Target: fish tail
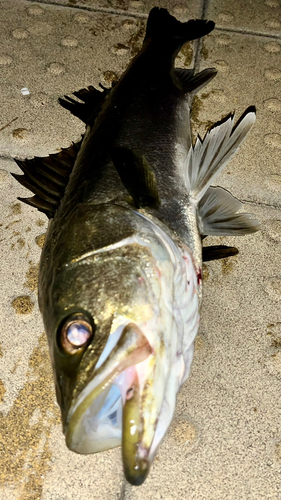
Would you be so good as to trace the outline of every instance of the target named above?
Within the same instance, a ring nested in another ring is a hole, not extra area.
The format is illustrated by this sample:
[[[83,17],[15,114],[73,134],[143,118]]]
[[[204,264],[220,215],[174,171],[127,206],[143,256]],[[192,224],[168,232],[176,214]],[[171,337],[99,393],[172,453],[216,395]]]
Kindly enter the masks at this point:
[[[157,7],[154,7],[150,12],[147,23],[146,38],[163,42],[167,40],[177,39],[177,41],[179,48],[186,42],[200,38],[208,34],[213,30],[215,25],[213,21],[197,20],[192,20],[183,23],[179,21],[174,17],[165,9]]]
[[[259,222],[246,213],[237,213],[243,204],[227,191],[219,187],[210,187],[211,184],[240,147],[255,121],[255,107],[250,107],[245,112],[234,127],[234,115],[230,115],[210,129],[206,134],[203,140],[199,137],[189,151],[187,159],[184,165],[184,177],[191,201],[197,206],[200,235],[240,235],[254,232],[259,229]]]

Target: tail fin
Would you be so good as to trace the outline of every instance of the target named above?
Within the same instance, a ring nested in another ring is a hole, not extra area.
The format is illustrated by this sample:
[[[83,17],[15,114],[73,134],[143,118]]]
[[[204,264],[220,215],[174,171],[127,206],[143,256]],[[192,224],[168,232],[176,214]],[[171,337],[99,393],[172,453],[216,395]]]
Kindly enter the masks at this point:
[[[186,162],[184,175],[187,189],[191,198],[198,208],[198,222],[201,235],[223,235],[244,234],[257,231],[259,228],[259,222],[253,219],[247,214],[237,214],[237,211],[241,208],[242,204],[229,193],[221,188],[210,188],[211,184],[227,163],[234,155],[239,148],[255,121],[255,107],[249,107],[235,126],[233,126],[234,116],[231,115],[208,131],[202,141],[200,137],[198,137],[194,146],[190,148]]]
[[[213,30],[215,25],[213,21],[197,20],[193,20],[183,23],[179,21],[169,13],[166,9],[155,7],[150,12],[147,23],[146,34],[146,38],[162,41],[172,39],[178,39],[179,45],[183,45],[186,42],[200,38],[208,34]]]

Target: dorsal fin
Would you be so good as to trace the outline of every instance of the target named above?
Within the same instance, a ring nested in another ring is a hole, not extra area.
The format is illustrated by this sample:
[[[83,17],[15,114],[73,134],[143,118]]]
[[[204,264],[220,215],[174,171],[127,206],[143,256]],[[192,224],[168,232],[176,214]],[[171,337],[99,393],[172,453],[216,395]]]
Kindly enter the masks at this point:
[[[92,86],[73,92],[73,95],[79,99],[84,102],[80,102],[66,95],[62,98],[58,99],[61,106],[70,111],[74,115],[81,119],[84,123],[88,124],[92,124],[98,114],[105,99],[109,93],[111,89],[107,89],[100,84],[103,91],[98,90]]]
[[[114,147],[111,152],[114,165],[119,175],[124,186],[132,197],[137,208],[148,206],[155,208],[159,207],[160,201],[156,183],[156,179],[155,174],[145,158],[138,151],[129,149],[125,147]]]
[[[206,85],[216,76],[217,72],[215,68],[209,68],[202,71],[198,73],[194,74],[194,69],[184,69],[176,68],[175,71],[176,76],[182,90],[186,93],[192,93],[190,92],[196,93]]]
[[[78,153],[83,138],[77,143],[73,143],[69,148],[64,148],[58,153],[50,155],[46,157],[35,157],[31,159],[20,160],[14,159],[22,171],[25,175],[11,174],[17,181],[36,195],[29,198],[17,198],[21,201],[36,208],[41,212],[45,213],[50,218],[52,218],[59,205],[62,198]]]

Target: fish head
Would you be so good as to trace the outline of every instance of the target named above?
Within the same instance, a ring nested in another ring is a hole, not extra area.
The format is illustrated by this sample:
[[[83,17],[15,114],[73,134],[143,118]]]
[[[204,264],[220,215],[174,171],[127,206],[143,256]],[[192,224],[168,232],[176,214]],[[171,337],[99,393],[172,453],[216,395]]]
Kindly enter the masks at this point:
[[[151,228],[151,224],[137,212],[113,205],[101,206],[80,205],[68,221],[63,220],[64,230],[56,233],[50,226],[41,260],[39,279],[39,301],[48,338],[56,386],[57,397],[61,410],[66,443],[71,450],[84,454],[99,452],[122,444],[122,456],[126,478],[133,484],[140,484],[144,481],[154,456],[171,420],[175,403],[175,396],[179,386],[178,378],[183,366],[174,367],[177,347],[177,331],[173,314],[173,276],[174,264],[165,245]],[[165,407],[171,406],[167,417]]]

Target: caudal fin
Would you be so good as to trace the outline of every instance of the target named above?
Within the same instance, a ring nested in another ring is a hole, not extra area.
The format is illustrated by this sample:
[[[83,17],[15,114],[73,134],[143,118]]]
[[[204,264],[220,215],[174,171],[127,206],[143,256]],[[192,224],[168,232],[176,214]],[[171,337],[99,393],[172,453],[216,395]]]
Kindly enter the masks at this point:
[[[208,34],[213,30],[215,25],[213,21],[197,20],[193,20],[183,23],[179,21],[169,13],[166,9],[155,7],[150,11],[147,23],[146,34],[146,39],[149,38],[156,40],[163,41],[171,39],[177,39],[180,46],[186,42],[200,38]]]
[[[234,116],[231,115],[208,131],[203,140],[198,136],[194,146],[190,148],[183,170],[186,186],[191,199],[198,209],[198,221],[200,233],[204,235],[239,235],[254,232],[259,229],[259,222],[246,213],[237,213],[243,205],[228,192],[221,188],[210,188],[211,184],[240,147],[255,121],[255,108],[250,106],[234,127]]]

